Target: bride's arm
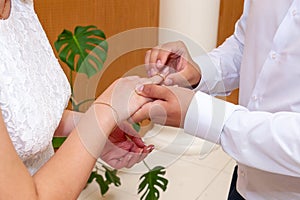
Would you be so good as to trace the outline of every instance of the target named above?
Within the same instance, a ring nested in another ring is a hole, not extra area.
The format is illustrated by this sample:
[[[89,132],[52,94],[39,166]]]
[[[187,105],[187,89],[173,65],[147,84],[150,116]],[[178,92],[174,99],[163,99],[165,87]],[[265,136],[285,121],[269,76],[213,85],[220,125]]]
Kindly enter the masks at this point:
[[[54,156],[32,177],[31,177],[26,168],[18,156],[10,139],[1,114],[0,121],[0,172],[0,199],[70,199],[76,199],[82,189],[85,185],[92,169],[94,166],[96,159],[90,155],[80,141],[76,128],[71,132],[68,138]],[[110,110],[106,109],[103,109],[102,113],[106,115],[108,120],[114,120]],[[108,134],[114,126],[106,124],[103,128]],[[106,139],[103,135],[103,141],[99,141],[103,146]]]
[[[56,153],[32,178],[16,153],[9,137],[1,114],[0,123],[0,156],[1,160],[0,165],[0,199],[75,199],[79,194],[85,185],[96,160],[86,149],[80,141],[77,129],[74,129],[70,134],[68,138]],[[103,106],[97,105],[97,109],[100,110],[99,118],[103,119],[99,122],[104,134],[101,141],[99,141],[99,146],[104,146],[106,138],[113,128],[115,124],[113,115],[110,109]],[[95,127],[89,127],[92,129],[98,129]]]
[[[33,196],[37,196],[37,192],[35,189],[35,184],[33,180],[25,167],[22,162],[19,158],[16,152],[8,134],[1,112],[0,113],[0,160],[1,158],[0,167],[0,199],[11,199],[15,198],[14,195],[17,194],[19,190],[23,191],[24,190],[21,194],[28,199]]]
[[[56,130],[54,134],[54,136],[68,136],[71,132],[76,126],[80,119],[83,114],[84,113],[69,110],[65,110],[63,114],[62,118],[59,125]]]
[[[68,138],[52,158],[32,177],[31,177],[26,168],[18,156],[10,139],[0,111],[0,114],[0,199],[28,199],[32,200],[37,199],[76,199],[85,185],[96,160],[96,156],[100,155],[108,136],[116,125],[115,118],[116,112],[110,107],[103,104],[93,104],[90,108],[81,118],[75,129],[73,129]],[[147,100],[135,94],[133,86],[136,82],[123,79],[120,83],[121,87],[119,88],[114,84],[107,89],[97,100],[111,104],[117,112],[118,117],[121,121],[126,119],[130,116],[140,107],[144,104]]]
[[[142,141],[141,137],[133,128],[127,121],[124,121],[112,131],[100,156],[102,160],[112,167],[116,169],[120,169],[125,167],[128,168],[141,161],[154,149],[154,145],[147,145]],[[59,125],[55,132],[54,136],[60,136],[67,137],[76,126],[83,115],[83,113],[78,112],[69,110],[65,110]]]

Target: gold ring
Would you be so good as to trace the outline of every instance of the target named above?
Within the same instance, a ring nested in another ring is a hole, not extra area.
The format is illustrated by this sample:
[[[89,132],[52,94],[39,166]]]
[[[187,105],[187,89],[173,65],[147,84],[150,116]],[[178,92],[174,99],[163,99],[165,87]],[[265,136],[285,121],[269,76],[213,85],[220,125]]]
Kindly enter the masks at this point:
[[[154,74],[162,78],[163,80],[164,81],[166,77],[162,74],[160,73],[156,73],[158,74]]]

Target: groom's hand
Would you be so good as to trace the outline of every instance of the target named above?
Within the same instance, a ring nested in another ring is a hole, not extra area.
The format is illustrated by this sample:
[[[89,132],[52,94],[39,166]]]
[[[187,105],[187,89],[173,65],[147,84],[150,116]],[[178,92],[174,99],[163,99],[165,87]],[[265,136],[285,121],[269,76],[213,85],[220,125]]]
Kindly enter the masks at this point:
[[[192,90],[186,88],[170,86],[165,86],[149,84],[140,88],[139,94],[147,98],[153,99],[153,100],[143,105],[131,118],[132,121],[141,121],[145,119],[149,119],[155,123],[177,127],[183,127],[183,125],[186,113],[194,94]]]

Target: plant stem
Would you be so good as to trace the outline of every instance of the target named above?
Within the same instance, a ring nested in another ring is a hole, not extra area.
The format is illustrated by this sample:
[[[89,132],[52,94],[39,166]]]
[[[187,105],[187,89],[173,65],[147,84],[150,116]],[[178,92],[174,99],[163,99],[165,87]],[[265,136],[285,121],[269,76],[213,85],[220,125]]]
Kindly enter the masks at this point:
[[[143,162],[146,167],[150,172],[151,170],[151,169],[145,161],[144,159]]]
[[[70,70],[70,81],[71,93],[73,96],[73,72],[74,71]]]

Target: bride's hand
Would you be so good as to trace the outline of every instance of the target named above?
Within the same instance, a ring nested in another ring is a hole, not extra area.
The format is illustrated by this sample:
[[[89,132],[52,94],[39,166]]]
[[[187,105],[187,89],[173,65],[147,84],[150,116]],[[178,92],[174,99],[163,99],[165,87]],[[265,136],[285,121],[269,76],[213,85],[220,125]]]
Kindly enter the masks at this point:
[[[116,169],[119,169],[124,167],[129,168],[143,160],[155,147],[152,145],[146,146],[137,132],[133,129],[132,125],[125,121],[120,123],[120,127],[118,127],[111,133],[101,154],[100,158],[112,167]]]
[[[93,106],[91,106],[85,114],[85,117],[82,117],[78,126],[77,127],[78,133],[82,142],[93,157],[97,159],[101,155],[103,147],[105,146],[106,140],[110,135],[116,125],[120,125],[124,121],[128,120],[132,115],[146,103],[152,101],[152,99],[139,95],[136,91],[138,87],[149,81],[154,83],[154,81],[150,79],[143,79],[136,76],[121,78],[117,80],[106,89],[95,101]],[[90,127],[96,127],[93,131],[88,132],[88,134],[85,133],[88,128],[90,131]]]
[[[101,96],[96,99],[95,103],[100,102],[105,103],[111,106],[117,114],[119,122],[126,120],[132,115],[146,103],[152,101],[152,99],[144,97],[140,95],[135,92],[139,89],[137,87],[142,86],[146,83],[158,84],[161,80],[162,81],[160,77],[146,78],[141,78],[137,76],[131,76],[127,77],[121,78],[117,80],[112,84],[103,92]]]

